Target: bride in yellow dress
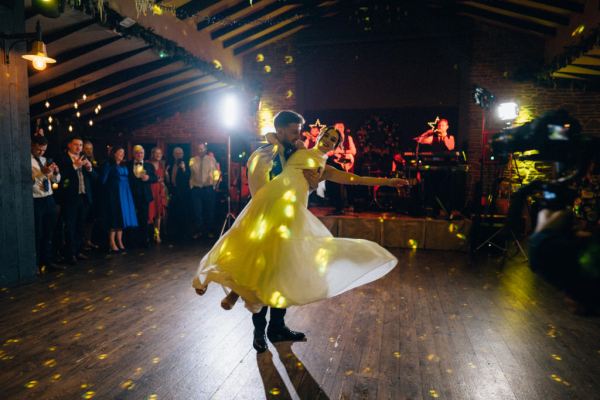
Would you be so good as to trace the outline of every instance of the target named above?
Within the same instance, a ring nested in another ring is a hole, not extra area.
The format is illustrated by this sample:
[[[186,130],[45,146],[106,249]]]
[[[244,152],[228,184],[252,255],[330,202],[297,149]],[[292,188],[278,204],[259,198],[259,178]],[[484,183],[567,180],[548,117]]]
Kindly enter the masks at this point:
[[[256,312],[266,305],[277,308],[306,304],[334,296],[381,278],[396,266],[397,260],[390,252],[373,242],[361,239],[334,238],[328,229],[307,208],[309,185],[303,174],[303,170],[313,170],[321,174],[321,180],[329,180],[340,184],[402,186],[407,184],[406,180],[357,176],[326,166],[327,154],[339,145],[341,135],[332,126],[323,130],[314,148],[297,150],[288,158],[282,173],[258,190],[231,227],[202,259],[197,273],[193,281],[193,286],[199,294],[203,294],[209,283],[215,282],[232,291],[222,302],[224,308],[232,307],[239,294],[249,311]],[[253,172],[253,158],[249,162],[249,174]]]

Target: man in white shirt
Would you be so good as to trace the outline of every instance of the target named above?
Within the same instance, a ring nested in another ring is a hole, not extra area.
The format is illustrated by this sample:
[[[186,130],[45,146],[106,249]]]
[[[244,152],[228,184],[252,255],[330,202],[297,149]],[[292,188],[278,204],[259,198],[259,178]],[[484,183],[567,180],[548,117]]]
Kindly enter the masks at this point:
[[[208,153],[205,143],[200,143],[197,147],[197,155],[191,158],[189,162],[190,172],[190,185],[192,197],[192,203],[195,219],[195,230],[194,239],[198,238],[202,234],[207,234],[208,238],[213,238],[215,229],[214,220],[216,197],[215,189],[220,177],[216,159]]]
[[[55,227],[57,214],[56,204],[54,200],[52,185],[58,183],[61,179],[58,166],[43,156],[48,146],[48,140],[43,136],[36,136],[32,138],[31,149],[32,187],[34,206],[34,219],[35,233],[36,255],[37,264],[40,271],[62,269],[53,263],[52,246],[52,235]]]

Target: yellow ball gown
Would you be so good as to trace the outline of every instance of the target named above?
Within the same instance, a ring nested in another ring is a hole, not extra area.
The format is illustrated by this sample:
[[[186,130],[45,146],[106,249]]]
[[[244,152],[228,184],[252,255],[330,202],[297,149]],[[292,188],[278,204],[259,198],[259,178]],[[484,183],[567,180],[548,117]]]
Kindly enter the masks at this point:
[[[281,174],[260,188],[237,218],[232,226],[202,259],[197,273],[193,281],[193,287],[201,289],[213,281],[238,293],[251,312],[257,312],[265,305],[280,308],[306,304],[335,296],[380,278],[395,267],[397,260],[391,253],[374,242],[360,239],[334,238],[327,228],[307,208],[309,187],[302,170],[307,169],[324,169],[327,157],[314,148],[307,150],[298,150],[290,156]],[[253,166],[251,157],[249,169],[252,174]]]

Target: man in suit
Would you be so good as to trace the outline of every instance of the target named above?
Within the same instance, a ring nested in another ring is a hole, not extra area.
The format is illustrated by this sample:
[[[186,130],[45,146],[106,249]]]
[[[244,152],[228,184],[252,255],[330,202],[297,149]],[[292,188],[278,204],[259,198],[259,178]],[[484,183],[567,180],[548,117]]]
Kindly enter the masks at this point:
[[[79,136],[74,136],[67,142],[67,151],[60,156],[57,164],[62,174],[62,181],[60,187],[61,213],[65,226],[65,245],[64,254],[67,264],[76,265],[78,260],[89,258],[81,253],[84,235],[84,226],[87,214],[92,202],[92,179],[96,177],[91,162],[82,153],[83,141]]]
[[[145,247],[149,247],[148,217],[149,213],[149,205],[153,198],[151,190],[151,184],[157,182],[157,179],[154,167],[151,163],[144,161],[145,151],[141,145],[137,145],[133,147],[133,160],[129,161],[128,168],[130,186],[135,206],[138,223],[134,239],[138,246]]]
[[[304,119],[300,114],[292,111],[282,111],[275,116],[274,125],[276,130],[275,137],[283,146],[266,145],[256,150],[250,157],[248,161],[248,182],[251,195],[255,194],[259,189],[281,172],[287,159],[297,148],[297,142],[301,143],[300,135]],[[267,336],[272,343],[284,341],[301,341],[305,339],[305,333],[290,330],[285,324],[284,317],[287,309],[271,308],[269,325],[267,331]],[[267,350],[267,344],[264,330],[267,326],[266,315],[269,307],[265,306],[259,312],[252,315],[252,319],[254,326],[254,335],[253,346],[257,352],[261,353]],[[313,189],[318,183],[318,175],[313,171],[305,171],[305,176]]]

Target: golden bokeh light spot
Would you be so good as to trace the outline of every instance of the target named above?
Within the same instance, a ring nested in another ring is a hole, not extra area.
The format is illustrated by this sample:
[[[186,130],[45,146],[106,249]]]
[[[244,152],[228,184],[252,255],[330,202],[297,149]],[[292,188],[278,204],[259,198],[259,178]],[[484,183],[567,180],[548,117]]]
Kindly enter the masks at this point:
[[[286,99],[290,99],[294,96],[294,92],[290,89],[289,88],[286,92]]]
[[[294,191],[293,190],[289,190],[285,192],[283,198],[284,200],[289,201],[293,203],[297,201],[297,198]]]
[[[304,367],[303,363],[299,361],[296,364],[296,368],[300,370],[302,370]]]
[[[152,359],[152,363],[154,364],[158,364],[160,361],[160,357],[155,357]]]
[[[467,236],[461,233],[457,233],[459,234],[456,234],[456,237],[461,240],[466,240],[467,237],[465,237]]]
[[[158,398],[157,394],[150,394],[148,398],[148,400],[158,400]]]
[[[292,55],[285,55],[284,58],[284,63],[288,65],[293,63],[294,61],[294,59]]]
[[[153,306],[148,306],[144,308],[147,310],[145,311],[154,312],[155,310]]]
[[[95,397],[96,393],[95,391],[86,391],[82,396],[83,399],[91,399]]]
[[[51,381],[56,382],[60,380],[62,376],[61,375],[61,374],[56,373],[58,374],[54,374],[51,378]]]
[[[281,225],[278,229],[278,231],[280,235],[281,238],[285,239],[289,239],[291,235],[291,231],[290,230],[287,226],[283,225]]]
[[[551,357],[556,360],[559,361],[563,360],[562,359],[559,355],[553,354],[552,353]]]
[[[73,335],[73,339],[78,340],[82,335],[81,333],[77,333]]]
[[[60,322],[64,325],[68,323],[68,320],[63,320]]]
[[[104,325],[97,325],[96,328],[98,330],[102,330],[104,329]]]
[[[159,5],[155,4],[152,7],[152,13],[155,15],[161,15],[163,14],[163,10],[162,9]]]
[[[91,311],[95,309],[94,305],[89,304],[91,305],[86,305],[84,308],[84,310],[89,311]]]
[[[351,376],[354,372],[354,371],[350,369],[348,370],[347,370],[343,373],[347,376]]]
[[[269,65],[265,65],[263,69],[265,73],[270,73],[272,70],[271,66]]]
[[[40,310],[36,308],[35,308],[31,310],[32,313],[36,313]]]
[[[43,364],[45,367],[49,367],[51,368],[56,366],[57,364],[56,360],[54,359],[49,359],[45,361],[44,360]]]
[[[583,33],[585,29],[585,25],[584,24],[580,24],[571,34],[572,37],[574,37]]]
[[[416,250],[418,248],[418,244],[416,240],[414,239],[409,239],[408,242],[409,247],[414,250]]]
[[[451,223],[450,223],[448,227],[448,231],[451,233],[457,230],[457,226],[455,224]]]
[[[4,344],[4,346],[8,346],[10,345],[19,343],[21,340],[18,338],[13,338],[11,339],[7,339]]]
[[[103,301],[107,302],[111,302],[112,300],[111,296],[107,296],[103,298]]]
[[[429,395],[434,398],[439,398],[439,395],[437,391],[433,389],[430,389],[429,391]]]
[[[274,387],[270,389],[269,393],[274,396],[278,396],[281,392],[280,388]]]
[[[287,302],[285,298],[279,291],[274,291],[276,292],[273,292],[270,298],[270,305],[273,307],[281,308],[285,308]]]
[[[85,389],[90,387],[93,385],[86,383],[84,383],[80,385],[81,390],[82,389]]]
[[[215,59],[212,61],[213,67],[217,70],[222,70],[223,68],[222,64],[219,60]]]
[[[263,62],[265,58],[263,54],[262,53],[258,53],[256,56],[256,62]]]
[[[287,205],[284,209],[284,213],[286,217],[291,218],[295,217],[294,216],[294,209],[292,205]]]
[[[123,389],[130,390],[131,390],[135,387],[135,383],[131,380],[130,379],[121,383],[120,387]]]
[[[141,374],[143,370],[143,368],[141,367],[137,367],[134,372],[134,375],[137,376],[141,375]]]
[[[451,369],[446,369],[446,371],[448,374],[452,374],[453,372],[453,370]]]
[[[320,275],[322,276],[326,273],[329,259],[329,251],[323,248],[320,248],[317,252],[316,257],[315,255],[315,260],[318,266],[318,270]]]
[[[98,354],[98,359],[101,360],[103,360],[107,358],[108,356],[108,354],[104,353],[99,355]]]
[[[66,303],[70,302],[71,299],[68,297],[63,298],[60,302],[63,304],[67,304]]]
[[[401,353],[397,351],[393,353],[393,356],[398,359],[401,358]]]
[[[25,387],[29,389],[35,388],[38,384],[39,382],[36,380],[31,380],[25,384]]]
[[[437,355],[433,354],[428,354],[427,359],[428,361],[432,362],[436,362],[440,361],[440,359]]]
[[[143,335],[143,331],[139,331],[136,333],[136,337],[137,335],[138,337]]]

